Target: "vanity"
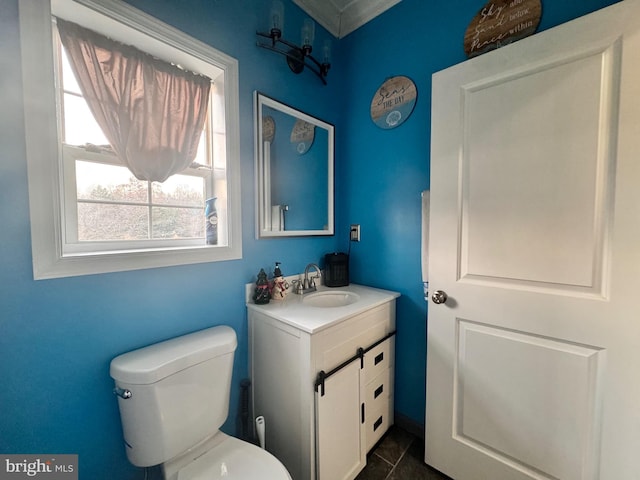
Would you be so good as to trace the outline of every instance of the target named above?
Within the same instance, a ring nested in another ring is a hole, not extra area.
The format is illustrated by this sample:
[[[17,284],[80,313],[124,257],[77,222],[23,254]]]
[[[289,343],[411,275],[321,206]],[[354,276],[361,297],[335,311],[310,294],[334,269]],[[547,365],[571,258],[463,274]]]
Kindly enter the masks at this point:
[[[395,303],[398,293],[353,284],[346,287],[317,286],[317,291],[300,294],[289,293],[284,300],[275,300],[265,305],[256,305],[251,299],[255,285],[247,285],[247,298],[252,415],[265,418],[265,447],[285,465],[294,480],[353,480],[366,464],[366,455],[393,422],[394,404],[393,400],[395,329]],[[255,91],[254,115],[256,194],[256,239],[334,235],[334,126],[324,121]],[[304,292],[315,288],[305,282],[298,290]]]
[[[289,294],[284,300],[258,306],[248,300],[249,352],[253,416],[264,415],[266,427],[266,449],[283,462],[294,480],[339,480],[355,478],[366,464],[366,455],[393,422],[394,347],[395,343],[395,301],[399,293],[352,284],[346,287],[332,288],[319,286],[317,292],[301,295]]]

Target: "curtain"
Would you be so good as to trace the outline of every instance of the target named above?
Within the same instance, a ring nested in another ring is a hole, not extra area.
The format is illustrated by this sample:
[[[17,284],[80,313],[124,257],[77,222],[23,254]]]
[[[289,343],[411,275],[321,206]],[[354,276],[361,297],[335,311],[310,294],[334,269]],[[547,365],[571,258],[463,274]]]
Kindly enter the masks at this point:
[[[97,122],[105,134],[116,154],[138,179],[161,182],[188,167],[194,160],[207,113],[211,79],[205,76],[185,71],[176,66],[158,59],[133,47],[119,43],[90,30],[58,18],[57,23],[60,37],[81,90]]]

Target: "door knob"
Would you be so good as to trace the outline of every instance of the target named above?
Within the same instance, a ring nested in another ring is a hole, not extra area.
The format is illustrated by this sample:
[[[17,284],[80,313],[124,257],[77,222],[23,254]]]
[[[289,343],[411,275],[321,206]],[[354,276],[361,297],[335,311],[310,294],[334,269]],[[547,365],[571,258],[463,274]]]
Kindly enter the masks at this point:
[[[447,300],[448,296],[445,292],[440,290],[437,290],[433,293],[431,298],[434,304],[444,304]]]

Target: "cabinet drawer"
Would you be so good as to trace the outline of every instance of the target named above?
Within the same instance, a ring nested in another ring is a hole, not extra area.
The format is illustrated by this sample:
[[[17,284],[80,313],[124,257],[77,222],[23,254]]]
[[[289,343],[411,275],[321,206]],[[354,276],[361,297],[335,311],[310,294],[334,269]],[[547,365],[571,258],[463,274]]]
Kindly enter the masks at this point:
[[[366,452],[368,453],[371,449],[387,430],[391,424],[390,408],[389,408],[388,403],[384,408],[374,411],[369,410],[366,414],[365,429]]]
[[[385,304],[355,317],[336,326],[326,330],[313,337],[313,349],[319,351],[315,371],[329,371],[357,353],[359,348],[366,348],[395,329],[395,324],[391,309],[392,304]]]
[[[394,363],[393,359],[395,351],[395,337],[392,336],[366,353],[364,357],[365,384],[367,384],[383,372],[392,368]]]
[[[385,408],[389,403],[389,398],[393,391],[393,386],[391,370],[387,369],[366,385],[365,392],[365,397],[364,401],[367,409],[370,411],[377,411]]]

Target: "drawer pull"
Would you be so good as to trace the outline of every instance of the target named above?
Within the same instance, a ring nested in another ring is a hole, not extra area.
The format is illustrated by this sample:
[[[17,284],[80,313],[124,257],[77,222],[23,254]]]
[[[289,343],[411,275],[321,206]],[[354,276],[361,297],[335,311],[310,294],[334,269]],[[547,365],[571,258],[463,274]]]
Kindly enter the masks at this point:
[[[375,390],[374,395],[374,399],[378,397],[379,395],[383,393],[383,385],[381,385]]]
[[[376,421],[374,424],[373,429],[374,432],[381,426],[383,421],[383,417],[381,415]]]
[[[384,352],[381,353],[375,357],[374,361],[374,365],[378,365],[379,363],[383,361],[384,357]]]

